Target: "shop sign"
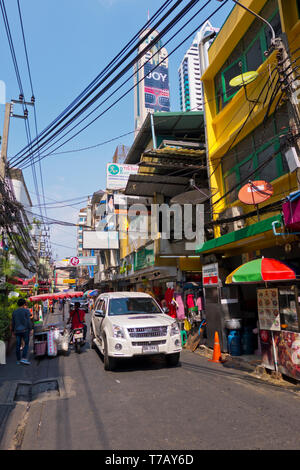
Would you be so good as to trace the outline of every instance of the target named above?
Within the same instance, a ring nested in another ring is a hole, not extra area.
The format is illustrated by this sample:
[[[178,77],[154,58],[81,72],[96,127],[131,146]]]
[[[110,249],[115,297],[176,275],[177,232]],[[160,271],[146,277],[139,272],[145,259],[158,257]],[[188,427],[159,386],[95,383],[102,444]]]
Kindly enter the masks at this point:
[[[203,285],[214,285],[218,284],[219,280],[218,271],[218,263],[211,263],[213,264],[204,265],[202,269],[202,273]]]
[[[261,348],[261,359],[262,365],[268,369],[273,370],[275,370],[275,366],[274,345],[277,338],[273,336],[274,334],[272,331],[264,330],[260,330],[259,332],[259,336]],[[275,335],[278,334],[276,332]]]
[[[258,314],[259,324],[260,329],[263,330],[280,331],[280,314],[279,303],[278,288],[271,288],[269,289],[257,289]]]
[[[106,181],[106,189],[117,190],[126,188],[127,182],[131,174],[137,174],[139,167],[136,165],[128,165],[124,164],[109,163],[107,164]]]
[[[76,279],[63,279],[63,283],[66,284],[76,284]]]
[[[134,271],[140,270],[154,265],[155,263],[154,247],[154,243],[140,249],[135,253],[134,264]]]

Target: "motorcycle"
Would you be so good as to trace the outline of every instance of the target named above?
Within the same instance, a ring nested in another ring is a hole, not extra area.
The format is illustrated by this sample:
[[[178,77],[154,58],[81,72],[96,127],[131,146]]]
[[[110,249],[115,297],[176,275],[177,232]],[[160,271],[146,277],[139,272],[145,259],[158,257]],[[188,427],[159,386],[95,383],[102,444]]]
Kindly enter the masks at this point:
[[[81,352],[81,347],[85,344],[84,337],[84,331],[83,327],[79,327],[81,328],[76,328],[71,331],[70,340],[70,344],[74,344],[75,350],[78,354],[79,353]]]

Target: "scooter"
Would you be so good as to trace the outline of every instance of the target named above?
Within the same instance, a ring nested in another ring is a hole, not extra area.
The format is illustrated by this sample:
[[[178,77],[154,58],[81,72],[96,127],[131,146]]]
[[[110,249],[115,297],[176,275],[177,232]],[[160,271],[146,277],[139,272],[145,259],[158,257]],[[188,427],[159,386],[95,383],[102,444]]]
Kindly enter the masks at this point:
[[[77,328],[71,331],[70,340],[70,344],[74,344],[76,353],[80,353],[81,351],[81,345],[82,347],[85,343],[84,338],[84,331],[83,327],[79,327],[81,328]]]

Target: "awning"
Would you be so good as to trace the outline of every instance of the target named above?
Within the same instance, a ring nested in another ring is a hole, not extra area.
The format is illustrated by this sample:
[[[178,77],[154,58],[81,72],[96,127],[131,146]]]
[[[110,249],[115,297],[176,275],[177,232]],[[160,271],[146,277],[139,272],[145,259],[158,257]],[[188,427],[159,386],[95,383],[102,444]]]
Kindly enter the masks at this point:
[[[226,279],[226,284],[241,284],[258,283],[267,282],[290,281],[295,280],[300,278],[297,271],[281,261],[271,258],[266,258],[262,258],[256,259],[246,263],[235,269]]]
[[[153,113],[154,128],[156,136],[170,138],[174,140],[186,139],[187,138],[200,140],[205,143],[204,130],[204,116],[202,111],[195,112],[161,112]],[[135,164],[140,161],[140,156],[147,146],[152,137],[150,114],[149,112],[131,147],[127,155],[125,162],[129,164]]]
[[[182,192],[189,187],[189,178],[169,176],[150,174],[146,175],[136,174],[129,177],[125,191],[125,195],[146,196],[153,196],[154,193],[159,193],[164,195],[168,197],[172,197]]]
[[[83,292],[81,291],[75,291],[77,292],[62,293],[56,292],[58,293],[41,294],[34,296],[29,297],[29,300],[32,301],[41,301],[54,299],[54,300],[66,298],[81,297],[83,296]]]
[[[260,246],[270,243],[274,238],[272,222],[277,221],[282,222],[282,217],[280,213],[274,216],[261,221],[239,230],[228,233],[220,237],[215,238],[206,242],[201,246],[196,247],[196,253],[221,252],[238,249],[243,246],[247,246],[247,248],[251,248],[259,242]],[[266,238],[266,232],[270,232],[270,240]]]

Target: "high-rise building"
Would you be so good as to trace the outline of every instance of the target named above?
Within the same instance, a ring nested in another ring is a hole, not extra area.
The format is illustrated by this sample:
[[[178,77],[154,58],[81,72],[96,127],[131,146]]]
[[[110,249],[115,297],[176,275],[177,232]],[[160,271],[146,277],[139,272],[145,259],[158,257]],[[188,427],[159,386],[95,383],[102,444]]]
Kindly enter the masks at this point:
[[[208,64],[207,52],[214,38],[207,40],[204,39],[213,33],[218,31],[218,29],[212,27],[211,23],[208,20],[197,33],[190,48],[189,48],[184,57],[178,70],[179,78],[180,102],[181,111],[199,111],[203,110],[203,97],[201,80],[201,76]]]
[[[136,132],[140,128],[149,112],[152,113],[156,111],[170,111],[169,81],[168,70],[168,65],[167,50],[162,45],[161,39],[148,51],[143,55],[134,67],[134,84],[136,85],[134,95],[134,112],[135,128]],[[146,29],[141,35],[141,39],[146,38],[140,46],[138,50],[138,54],[144,50],[150,42],[155,39],[159,33],[155,30],[149,35],[150,30]]]

